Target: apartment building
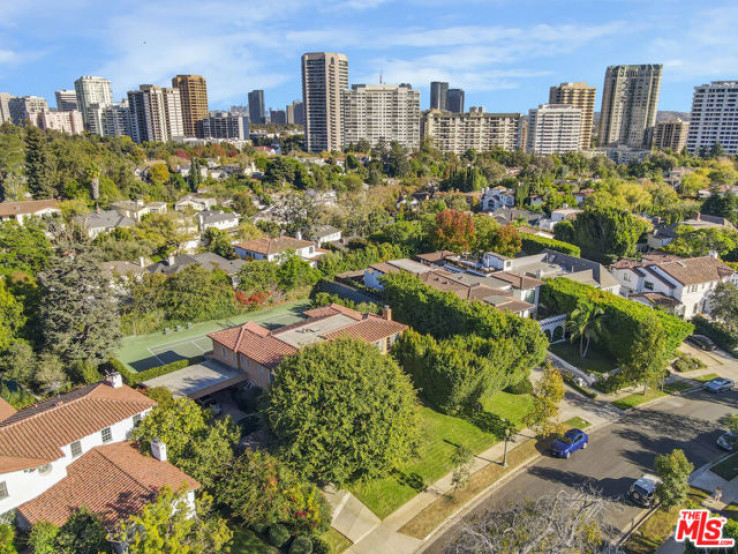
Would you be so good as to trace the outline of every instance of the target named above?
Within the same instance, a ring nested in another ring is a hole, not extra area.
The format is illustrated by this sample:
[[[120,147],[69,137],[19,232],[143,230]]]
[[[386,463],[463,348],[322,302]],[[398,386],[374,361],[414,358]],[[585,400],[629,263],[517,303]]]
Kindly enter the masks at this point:
[[[177,75],[172,80],[172,88],[179,90],[181,106],[184,136],[193,137],[204,138],[201,121],[208,116],[209,112],[206,79],[199,75]]]
[[[82,114],[85,125],[88,125],[88,109],[94,104],[107,105],[113,103],[112,87],[110,81],[102,77],[96,76],[82,76],[74,82],[78,108]]]
[[[128,91],[128,100],[130,115],[131,136],[136,143],[155,141],[160,141],[164,142],[181,139],[184,135],[184,127],[179,89],[163,88],[153,85],[141,85],[137,91]]]
[[[11,122],[18,126],[25,125],[26,120],[31,120],[35,121],[36,114],[45,111],[49,111],[49,107],[45,98],[34,96],[26,96],[22,97],[12,97],[8,99],[8,110]]]
[[[248,110],[250,123],[255,124],[263,124],[266,120],[266,114],[264,100],[264,90],[253,90],[248,93]]]
[[[354,144],[363,139],[374,145],[380,141],[389,142],[396,141],[406,148],[413,149],[418,147],[420,140],[420,91],[414,89],[408,84],[393,85],[383,84],[374,85],[356,84],[349,90],[343,91],[342,107],[343,111],[344,137],[343,141],[345,145]]]
[[[655,125],[663,66],[659,64],[647,64],[645,65],[629,65],[611,66],[607,68],[603,89],[602,103],[599,127],[599,144],[603,146],[625,145],[635,148],[640,148],[644,145],[646,130]]]
[[[298,101],[294,101],[291,105],[286,105],[286,123],[289,125],[303,125],[303,103]]]
[[[727,154],[738,155],[738,81],[714,81],[710,83],[695,87],[686,146],[689,153],[698,153],[704,149],[709,150],[718,142]]]
[[[592,145],[592,136],[596,89],[585,82],[569,82],[550,87],[549,104],[557,104],[570,105],[581,110],[582,114],[580,129],[580,150],[589,149]]]
[[[81,135],[84,131],[84,127],[82,115],[79,111],[55,111],[45,110],[32,115],[30,120],[33,125],[45,130],[53,130],[73,135]]]
[[[545,155],[562,153],[580,150],[581,140],[580,133],[582,122],[582,110],[571,105],[563,104],[544,104],[535,109],[529,110],[528,122],[527,145],[526,150],[530,153]]]
[[[451,152],[460,155],[470,148],[479,151],[488,151],[498,146],[506,150],[512,151],[522,147],[521,136],[523,121],[521,114],[515,113],[486,113],[483,107],[472,107],[469,113],[455,113],[432,110],[425,113],[422,119],[422,136],[431,138],[435,147],[442,151]]]
[[[58,111],[78,111],[79,109],[77,102],[76,90],[57,90],[55,93],[56,102]]]
[[[449,86],[449,82],[430,82],[430,104],[429,108],[432,110],[439,110],[443,111],[447,109],[446,105]]]
[[[348,59],[344,54],[319,52],[321,53],[307,53],[302,56],[302,81],[306,144],[308,152],[334,151],[341,150],[343,146],[343,127],[342,92],[349,87]]]
[[[249,134],[249,122],[248,117],[240,113],[234,113],[222,111],[213,111],[201,121],[202,127],[203,138],[231,139],[236,140],[244,140],[248,138]]]
[[[123,100],[120,104],[92,104],[88,109],[88,129],[91,133],[103,136],[109,137],[132,136],[129,105],[127,100]]]
[[[675,152],[682,152],[686,146],[690,123],[678,118],[662,121],[657,121],[655,126],[648,130],[648,143],[651,148],[663,150],[669,149]]]
[[[14,98],[14,96],[8,93],[0,93],[0,125],[8,121],[12,120],[9,106],[10,100]]]
[[[464,113],[465,99],[465,93],[463,89],[456,88],[454,89],[448,89],[446,100],[446,110],[447,110],[453,113]]]

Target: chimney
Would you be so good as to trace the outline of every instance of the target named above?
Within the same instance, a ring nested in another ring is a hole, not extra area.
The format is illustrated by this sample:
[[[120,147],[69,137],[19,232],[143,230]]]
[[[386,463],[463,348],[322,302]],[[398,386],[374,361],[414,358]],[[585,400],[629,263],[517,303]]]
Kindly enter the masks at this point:
[[[114,372],[106,375],[105,380],[106,383],[113,388],[121,388],[123,385],[123,378],[119,372]]]
[[[700,212],[696,212],[698,213],[696,214],[695,219],[699,221],[700,219],[701,221],[701,214]]]
[[[161,439],[157,438],[151,441],[151,452],[154,458],[162,462],[167,462],[167,456],[166,445]]]
[[[382,318],[388,321],[392,321],[392,310],[390,306],[389,305],[385,305],[382,310]]]
[[[140,267],[143,268],[145,267],[145,260],[143,256],[139,256],[138,262]]]
[[[295,238],[299,240],[302,240],[302,235],[301,231],[298,230],[296,233]]]
[[[175,257],[173,253],[171,254],[169,254],[167,258],[167,265],[171,266],[174,265],[175,261]]]

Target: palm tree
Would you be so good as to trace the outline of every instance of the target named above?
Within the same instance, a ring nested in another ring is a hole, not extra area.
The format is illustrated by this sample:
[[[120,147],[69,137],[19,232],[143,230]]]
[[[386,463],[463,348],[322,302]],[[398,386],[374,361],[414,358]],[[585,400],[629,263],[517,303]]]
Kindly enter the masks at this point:
[[[579,337],[580,344],[580,358],[584,359],[589,349],[591,338],[599,332],[601,328],[601,317],[605,311],[599,306],[588,300],[581,300],[569,316],[567,325],[572,341]]]

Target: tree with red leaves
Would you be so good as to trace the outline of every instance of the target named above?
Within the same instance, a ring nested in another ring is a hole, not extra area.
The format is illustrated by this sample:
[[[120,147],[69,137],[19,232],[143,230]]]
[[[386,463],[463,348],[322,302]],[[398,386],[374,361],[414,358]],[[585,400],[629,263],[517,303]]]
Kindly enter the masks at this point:
[[[475,229],[473,219],[470,213],[449,209],[445,209],[438,213],[435,220],[436,226],[433,231],[433,235],[434,245],[441,250],[449,250],[458,253],[464,253],[469,252],[475,240]]]

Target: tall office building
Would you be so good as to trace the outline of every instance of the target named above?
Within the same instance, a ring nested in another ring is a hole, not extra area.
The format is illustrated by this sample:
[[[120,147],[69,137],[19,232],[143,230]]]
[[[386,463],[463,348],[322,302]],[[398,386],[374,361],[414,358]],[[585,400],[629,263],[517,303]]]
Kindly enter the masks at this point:
[[[599,142],[601,146],[618,145],[625,145],[639,149],[644,145],[646,129],[655,126],[662,73],[662,64],[649,64],[647,65],[633,65],[611,66],[607,68],[603,89],[599,129]]]
[[[678,118],[661,121],[657,121],[655,127],[650,128],[647,133],[648,137],[647,143],[650,148],[663,150],[669,149],[675,152],[682,152],[686,146],[689,127],[689,122]]]
[[[184,136],[204,138],[201,121],[209,115],[208,99],[207,94],[207,84],[205,79],[199,75],[178,75],[172,79],[172,87],[179,90],[181,105],[182,119],[184,127]]]
[[[373,146],[379,141],[390,142],[395,140],[407,148],[414,149],[418,147],[420,139],[420,92],[411,88],[410,84],[390,85],[385,84],[373,85],[356,84],[349,90],[343,90],[343,105],[344,145],[355,144],[363,138]]]
[[[582,110],[582,116],[580,132],[580,149],[584,150],[592,147],[591,141],[592,137],[594,110],[595,104],[596,88],[588,86],[587,82],[570,82],[550,87],[549,104],[569,105]]]
[[[25,125],[26,121],[33,119],[35,122],[35,115],[44,111],[49,111],[49,107],[45,98],[33,96],[27,96],[23,97],[13,97],[8,99],[8,105],[10,120],[16,125]]]
[[[248,93],[248,102],[250,123],[255,124],[263,124],[266,120],[266,114],[264,100],[264,90],[254,90]]]
[[[699,153],[703,150],[709,150],[718,142],[726,153],[734,155],[738,154],[738,112],[736,108],[738,104],[738,81],[714,81],[710,83],[695,87],[691,112],[687,143],[687,150],[691,153]]]
[[[81,112],[83,117],[84,123],[88,125],[88,118],[87,111],[90,105],[95,104],[102,104],[106,105],[112,103],[112,90],[110,81],[102,77],[94,76],[82,76],[74,82],[78,108]]]
[[[583,111],[570,105],[544,104],[535,109],[529,109],[527,139],[527,153],[546,155],[578,151],[580,147],[580,131]]]
[[[296,100],[291,104],[286,106],[286,123],[290,125],[303,125],[302,110],[303,103]]]
[[[6,122],[11,122],[11,117],[9,103],[11,99],[15,97],[9,93],[0,93],[0,125]]]
[[[514,151],[522,147],[520,140],[524,120],[520,113],[486,113],[483,107],[472,107],[469,113],[453,113],[437,110],[432,110],[425,113],[422,119],[422,136],[430,138],[437,149],[461,155],[469,149],[473,149],[479,152],[489,151],[498,146],[509,151]]]
[[[88,109],[89,118],[88,121],[88,128],[91,133],[108,137],[133,136],[130,123],[130,112],[127,100],[123,100],[120,104],[93,104]]]
[[[78,110],[76,91],[74,90],[57,90],[55,93],[57,108],[58,111],[63,112]]]
[[[152,85],[141,85],[139,91],[128,91],[128,101],[130,113],[130,130],[133,140],[138,143],[144,142],[159,141],[163,142],[181,139],[184,135],[180,95],[178,89],[160,87]]]
[[[209,116],[203,119],[203,129],[205,138],[244,140],[248,138],[249,134],[249,124],[248,117],[242,113],[235,112],[216,111],[210,112]]]
[[[275,110],[270,108],[270,122],[273,124],[283,125],[287,123],[287,118],[285,110]]]
[[[308,152],[334,151],[341,150],[343,145],[342,100],[342,91],[349,89],[348,58],[341,53],[307,53],[302,56],[302,82],[305,131]]]
[[[446,103],[446,109],[453,113],[464,113],[465,93],[463,89],[448,89]]]
[[[447,110],[447,99],[449,87],[449,82],[430,82],[430,110]]]

